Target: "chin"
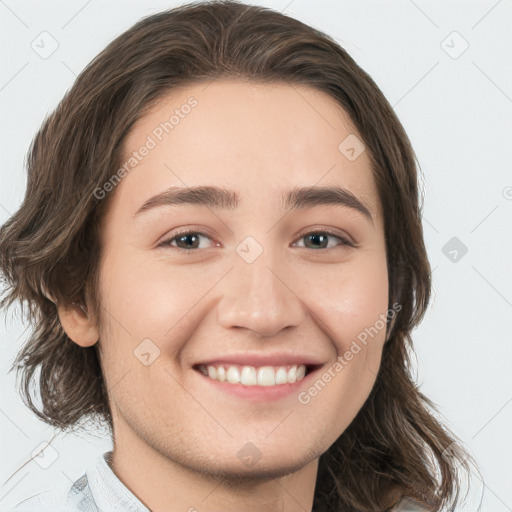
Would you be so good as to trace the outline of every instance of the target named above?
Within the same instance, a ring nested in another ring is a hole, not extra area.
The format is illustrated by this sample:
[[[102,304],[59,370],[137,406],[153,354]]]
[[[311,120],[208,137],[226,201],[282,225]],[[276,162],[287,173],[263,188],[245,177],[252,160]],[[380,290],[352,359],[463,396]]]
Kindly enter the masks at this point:
[[[256,450],[255,446],[248,443],[238,453],[233,460],[220,460],[216,457],[200,468],[196,467],[188,467],[194,471],[198,471],[213,478],[221,478],[234,484],[268,481],[283,477],[299,471],[317,459],[323,452],[318,448],[300,453],[290,448],[284,451],[279,449],[276,453],[269,454],[267,449]],[[252,459],[248,456],[244,462],[244,454],[252,453]]]

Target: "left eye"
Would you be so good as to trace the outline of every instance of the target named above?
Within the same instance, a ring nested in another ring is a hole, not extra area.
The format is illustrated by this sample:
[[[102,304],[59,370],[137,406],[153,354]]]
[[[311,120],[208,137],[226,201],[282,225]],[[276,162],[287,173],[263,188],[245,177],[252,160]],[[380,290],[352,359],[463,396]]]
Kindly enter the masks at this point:
[[[354,246],[347,239],[328,231],[313,231],[301,235],[298,240],[307,239],[308,243],[312,243],[313,247],[304,246],[305,248],[316,249],[332,249],[338,246]],[[169,246],[184,250],[198,249],[199,247],[200,236],[212,240],[207,234],[201,232],[191,231],[185,231],[177,234],[171,238],[161,243],[160,246]],[[334,246],[328,246],[328,237],[336,239],[341,242]],[[298,246],[295,242],[293,245]],[[177,244],[173,244],[175,240]]]
[[[305,248],[322,249],[332,249],[337,246],[331,246],[329,247],[324,245],[324,242],[328,242],[329,237],[336,239],[342,243],[336,245],[343,246],[354,246],[348,240],[340,236],[328,231],[314,231],[301,235],[298,240],[305,239],[312,243],[314,247],[307,247]],[[318,247],[319,244],[322,247]]]

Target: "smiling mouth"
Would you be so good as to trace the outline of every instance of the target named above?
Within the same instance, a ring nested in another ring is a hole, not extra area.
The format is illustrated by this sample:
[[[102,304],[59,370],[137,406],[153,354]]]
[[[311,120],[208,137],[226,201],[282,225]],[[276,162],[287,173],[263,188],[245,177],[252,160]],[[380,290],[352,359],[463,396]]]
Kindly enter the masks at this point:
[[[241,384],[248,387],[260,387],[279,386],[298,382],[321,365],[306,365],[300,364],[277,366],[258,366],[227,364],[214,364],[210,365],[200,364],[193,368],[209,378],[216,381],[234,385]]]

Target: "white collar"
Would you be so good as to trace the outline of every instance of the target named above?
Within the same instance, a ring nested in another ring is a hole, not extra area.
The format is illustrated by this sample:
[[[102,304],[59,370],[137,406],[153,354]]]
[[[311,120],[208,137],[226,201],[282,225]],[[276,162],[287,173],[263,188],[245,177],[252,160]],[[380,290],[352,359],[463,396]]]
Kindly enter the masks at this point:
[[[90,467],[86,471],[88,483],[93,497],[98,509],[104,512],[117,512],[121,510],[129,512],[151,512],[120,480],[109,465],[113,452],[109,451],[98,457]]]

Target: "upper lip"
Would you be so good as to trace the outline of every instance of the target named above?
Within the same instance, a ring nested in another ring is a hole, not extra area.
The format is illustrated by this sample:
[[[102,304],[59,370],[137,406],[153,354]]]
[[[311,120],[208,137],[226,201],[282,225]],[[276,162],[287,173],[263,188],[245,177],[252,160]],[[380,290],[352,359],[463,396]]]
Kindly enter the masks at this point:
[[[297,365],[302,364],[308,366],[318,366],[324,364],[318,358],[308,355],[277,353],[272,354],[268,353],[245,353],[241,354],[221,355],[214,356],[210,359],[205,359],[195,364],[197,365],[213,365],[225,363],[225,364],[255,366],[278,366]]]

